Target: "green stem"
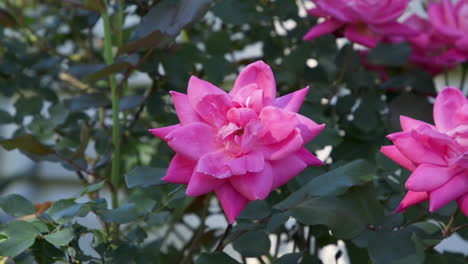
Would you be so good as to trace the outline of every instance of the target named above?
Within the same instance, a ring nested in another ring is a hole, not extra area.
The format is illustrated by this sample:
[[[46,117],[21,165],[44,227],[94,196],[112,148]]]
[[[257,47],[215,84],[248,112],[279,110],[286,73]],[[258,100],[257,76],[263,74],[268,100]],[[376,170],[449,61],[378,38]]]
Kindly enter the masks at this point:
[[[451,235],[452,233],[452,228],[455,221],[456,216],[457,216],[460,211],[460,210],[458,207],[457,209],[454,213],[445,227],[443,233],[444,237],[447,237]]]
[[[111,90],[112,104],[112,118],[113,120],[112,135],[114,150],[112,161],[111,181],[116,188],[116,191],[112,195],[112,204],[113,208],[118,208],[118,200],[117,191],[119,186],[120,180],[120,171],[119,173],[120,165],[120,133],[119,110],[119,96],[117,92],[117,85],[115,77],[112,73],[109,78],[109,82]],[[110,20],[107,11],[103,11],[102,15],[104,27],[104,33],[105,37],[104,41],[105,54],[105,58],[107,65],[112,65],[114,62],[112,51],[112,34],[110,24]]]
[[[118,11],[118,22],[117,29],[117,42],[118,46],[122,45],[123,43],[123,33],[124,15],[124,8],[125,8],[124,4],[124,0],[119,0],[118,3],[119,6]]]

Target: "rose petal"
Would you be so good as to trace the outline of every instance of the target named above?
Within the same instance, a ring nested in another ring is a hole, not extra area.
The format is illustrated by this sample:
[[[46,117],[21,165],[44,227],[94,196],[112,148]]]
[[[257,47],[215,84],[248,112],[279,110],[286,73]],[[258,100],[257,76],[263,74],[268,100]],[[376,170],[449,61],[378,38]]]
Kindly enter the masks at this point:
[[[227,217],[230,224],[232,224],[243,209],[244,209],[248,202],[248,200],[233,188],[230,183],[226,183],[215,189],[215,192]]]
[[[208,82],[201,80],[194,76],[192,76],[189,81],[188,88],[188,100],[191,106],[200,117],[205,120],[209,123],[217,127],[221,126],[226,122],[225,117],[226,113],[231,106],[232,102],[230,97],[227,93],[215,86]]]
[[[169,164],[168,170],[166,176],[161,179],[165,181],[171,183],[182,184],[188,184],[197,163],[197,162],[186,157],[180,154],[176,154]]]
[[[212,127],[206,124],[202,123],[192,123],[179,127],[171,132],[165,136],[165,140],[169,143],[168,144],[174,151],[194,160],[198,160],[202,156],[207,153],[216,151],[214,140],[214,133]]]
[[[367,26],[360,24],[350,24],[346,26],[345,33],[345,37],[352,41],[360,44],[370,48],[374,48],[381,39],[381,36],[376,34],[370,30]]]
[[[422,164],[415,169],[406,182],[405,187],[411,191],[422,192],[428,192],[433,190],[443,185],[459,172],[460,170],[459,168],[449,167],[444,167],[428,164]]]
[[[426,125],[430,126],[435,129],[436,128],[427,123],[401,115],[400,118],[400,124],[403,131],[408,131],[413,130],[418,128],[422,125]]]
[[[297,155],[292,155],[280,160],[272,161],[271,163],[274,179],[272,189],[275,189],[285,184],[295,177],[299,173],[305,169],[308,165]]]
[[[205,194],[215,189],[224,184],[227,180],[225,179],[218,179],[206,174],[198,172],[195,170],[192,175],[189,182],[187,187],[186,194],[193,197]]]
[[[227,112],[226,117],[229,122],[231,122],[235,123],[240,126],[244,126],[252,120],[257,118],[258,117],[257,113],[253,110],[249,108],[232,108]]]
[[[304,147],[303,147],[295,154],[304,161],[307,165],[312,166],[321,166],[325,164],[308,150]]]
[[[415,170],[416,168],[415,164],[407,158],[402,154],[401,153],[396,146],[391,145],[389,146],[382,146],[380,150],[383,154],[397,163],[401,166],[411,171]]]
[[[302,115],[298,114],[296,114],[296,116],[299,122],[298,128],[300,129],[301,135],[305,144],[307,143],[314,138],[325,128],[325,124],[320,124],[320,125],[316,123],[312,120]]]
[[[457,201],[459,207],[462,212],[468,217],[468,193],[458,198]]]
[[[249,200],[265,199],[268,195],[272,189],[273,181],[273,177],[271,165],[266,161],[264,168],[261,172],[253,173],[249,173],[242,175],[236,175],[229,178],[229,180],[234,188],[236,190],[246,198]]]
[[[263,170],[265,165],[263,154],[261,152],[255,151],[256,152],[251,152],[247,154],[234,159],[228,162],[227,165],[230,169],[231,173],[234,175],[241,175],[245,174],[249,172],[259,172]]]
[[[404,198],[401,202],[400,204],[395,210],[396,213],[403,212],[410,206],[426,201],[429,199],[429,195],[425,192],[418,192],[408,191]]]
[[[452,129],[461,123],[462,120],[455,118],[460,114],[456,113],[466,104],[467,104],[467,100],[461,91],[457,89],[452,87],[448,87],[441,91],[437,97],[434,106],[434,119],[437,129],[442,132],[446,132]]]
[[[271,105],[274,101],[275,96],[276,98],[276,85],[273,73],[270,67],[262,61],[257,61],[246,66],[241,72],[235,82],[234,87],[230,93],[230,94],[234,99],[242,88],[248,85],[254,84],[263,91],[263,106]]]
[[[222,151],[218,151],[214,152],[211,152],[204,155],[200,158],[197,165],[195,170],[200,173],[206,174],[219,179],[224,179],[229,177],[232,175],[230,170],[227,164],[231,158]]]
[[[287,138],[280,142],[273,144],[261,146],[260,148],[264,154],[265,159],[272,160],[279,160],[300,150],[304,143],[300,134],[300,130],[296,128],[292,134]]]
[[[201,119],[195,111],[194,111],[189,103],[187,95],[173,91],[169,91],[172,96],[174,105],[178,118],[181,123],[182,124],[186,124],[194,122],[201,122]]]
[[[293,112],[298,112],[305,98],[305,97],[309,90],[309,89],[308,85],[307,87],[289,94],[285,95],[281,97],[277,98],[274,105],[279,108]]]
[[[344,25],[344,23],[338,20],[331,18],[329,19],[328,19],[323,22],[316,25],[310,30],[309,30],[303,38],[303,40],[307,41],[311,41],[319,37],[327,34],[332,33],[337,30]]]
[[[283,140],[291,134],[299,124],[298,120],[295,113],[272,106],[268,106],[263,109],[259,116],[259,120],[260,119],[266,132],[263,141],[267,144],[275,143]]]
[[[151,129],[149,130],[152,134],[161,139],[166,140],[165,138],[167,135],[168,134],[177,129],[181,127],[180,123],[175,125],[164,127]]]
[[[468,172],[463,172],[453,177],[447,182],[443,185],[430,193],[430,209],[429,207],[430,212],[434,212],[447,204],[452,201],[457,199],[462,195],[468,192]]]

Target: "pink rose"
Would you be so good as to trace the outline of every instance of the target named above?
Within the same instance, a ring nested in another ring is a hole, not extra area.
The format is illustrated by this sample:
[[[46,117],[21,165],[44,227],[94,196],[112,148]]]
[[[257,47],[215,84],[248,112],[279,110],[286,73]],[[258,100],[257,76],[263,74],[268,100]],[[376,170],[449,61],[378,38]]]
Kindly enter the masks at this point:
[[[447,43],[464,52],[468,52],[468,0],[459,0],[454,7],[452,0],[443,0],[440,2],[432,2],[429,4],[428,11],[429,20],[437,34]]]
[[[456,200],[461,210],[468,216],[468,100],[457,88],[446,88],[437,96],[434,107],[434,114],[435,126],[424,122],[401,116],[400,120],[403,131],[388,135],[388,137],[395,145],[383,146],[381,152],[399,164],[412,172],[405,185],[408,192],[395,212],[402,212],[408,207],[426,200],[430,200],[430,211],[434,212],[451,201]]]
[[[228,93],[209,83],[192,76],[189,82],[187,95],[176,92],[171,92],[180,124],[149,130],[156,136],[164,140],[176,153],[169,166],[167,174],[163,179],[168,182],[180,184],[188,184],[186,194],[190,196],[199,196],[214,190],[231,224],[249,201],[266,198],[270,192],[286,183],[309,165],[318,166],[324,164],[303,146],[320,133],[324,127],[297,113],[308,91],[308,87],[276,99],[276,86],[274,76],[269,66],[260,60],[247,66],[239,75],[231,92]]]
[[[344,27],[344,36],[350,40],[368,47],[373,47],[385,37],[396,35],[396,36],[411,35],[416,32],[396,21],[404,12],[410,0],[312,0],[316,6],[315,8],[308,10],[309,14],[316,17],[324,17],[325,21],[316,25],[304,36],[304,40],[310,41],[320,36],[331,33],[343,27]]]

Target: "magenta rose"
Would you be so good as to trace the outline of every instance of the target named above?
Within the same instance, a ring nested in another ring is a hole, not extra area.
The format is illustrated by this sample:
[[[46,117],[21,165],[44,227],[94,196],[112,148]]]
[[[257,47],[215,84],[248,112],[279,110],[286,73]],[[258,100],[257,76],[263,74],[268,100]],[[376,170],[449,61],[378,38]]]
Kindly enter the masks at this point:
[[[272,190],[283,185],[308,166],[319,166],[324,164],[303,146],[320,133],[324,127],[297,113],[308,91],[308,87],[276,99],[276,86],[274,76],[269,66],[260,60],[247,66],[239,75],[232,90],[228,93],[209,83],[192,76],[189,82],[187,95],[176,92],[171,93],[180,124],[149,130],[156,136],[164,140],[176,153],[170,164],[164,180],[171,183],[188,184],[186,194],[190,196],[199,196],[214,190],[231,224],[249,201],[266,198]]]
[[[429,209],[432,213],[455,199],[462,212],[468,216],[468,101],[461,91],[455,88],[446,88],[437,96],[434,107],[434,117],[435,125],[430,124],[403,116],[400,119],[403,131],[388,135],[388,137],[395,145],[383,146],[381,152],[405,168],[409,169],[412,173],[406,182],[405,187],[409,190],[395,212],[400,212],[413,205],[429,200],[430,204]]]
[[[416,33],[408,27],[398,22],[398,18],[403,14],[410,0],[311,0],[317,6],[307,12],[314,17],[320,17],[325,18],[325,21],[316,25],[304,36],[304,40],[310,41],[320,36],[334,32],[343,27],[345,37],[354,42],[369,47],[374,47],[385,37],[396,35],[397,36],[412,35]]]

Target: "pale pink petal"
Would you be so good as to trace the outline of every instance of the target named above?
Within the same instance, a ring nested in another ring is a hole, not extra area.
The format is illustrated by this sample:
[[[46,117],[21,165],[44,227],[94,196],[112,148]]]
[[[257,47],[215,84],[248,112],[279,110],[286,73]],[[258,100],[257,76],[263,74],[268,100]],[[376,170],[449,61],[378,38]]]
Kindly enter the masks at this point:
[[[161,139],[166,140],[165,138],[167,135],[168,134],[177,129],[181,127],[180,123],[175,125],[164,127],[151,129],[149,130],[152,134]]]
[[[455,176],[450,180],[440,187],[430,193],[430,206],[429,211],[433,212],[444,206],[450,202],[457,199],[462,195],[468,192],[468,172],[462,172]]]
[[[468,217],[468,193],[465,194],[457,199],[457,202],[460,209],[465,215],[466,216]]]
[[[239,106],[252,109],[259,114],[264,105],[264,92],[261,87],[259,87],[256,83],[252,83],[238,89],[237,93],[233,94],[232,97],[233,102],[238,104]]]
[[[264,128],[267,132],[263,141],[267,144],[275,143],[283,140],[291,134],[299,123],[299,121],[295,113],[275,107],[271,106],[266,106],[262,111],[259,116]]]
[[[304,161],[307,165],[312,166],[321,166],[325,164],[308,150],[304,147],[303,147],[295,154]]]
[[[434,120],[437,128],[442,132],[446,132],[452,129],[461,122],[456,117],[460,114],[456,113],[466,104],[467,104],[467,100],[461,91],[457,89],[452,87],[448,87],[441,91],[437,97],[434,106]]]
[[[296,128],[291,135],[282,141],[274,144],[266,145],[260,147],[266,159],[271,160],[277,160],[282,159],[290,155],[295,153],[300,150],[304,143],[304,142],[300,134],[300,130]]]
[[[227,165],[231,158],[222,151],[218,151],[214,152],[211,152],[204,155],[200,158],[197,165],[195,170],[198,172],[209,175],[215,178],[222,179],[228,178],[232,175],[229,166]]]
[[[215,189],[215,192],[227,217],[230,224],[232,224],[243,209],[244,209],[248,202],[248,200],[234,189],[229,182],[222,185]]]
[[[259,139],[264,136],[266,130],[260,120],[252,120],[246,125],[244,129],[244,133],[242,137],[241,147],[244,153],[250,152],[256,145],[260,141],[257,139]]]
[[[320,125],[316,123],[312,120],[302,115],[298,114],[296,114],[296,116],[299,122],[298,128],[300,129],[301,135],[305,144],[307,143],[314,138],[325,128],[325,124],[320,124]]]
[[[285,184],[295,177],[299,173],[305,169],[308,165],[297,155],[291,155],[283,159],[270,162],[271,163],[274,179],[272,189],[275,189]]]
[[[195,111],[194,111],[189,103],[187,95],[173,91],[169,91],[172,96],[174,105],[178,118],[181,123],[182,124],[186,124],[194,122],[201,122],[201,119]]]
[[[225,122],[225,115],[228,110],[231,106],[232,102],[230,97],[227,93],[215,86],[208,82],[201,80],[194,76],[192,76],[189,81],[188,88],[188,100],[191,106],[200,117],[205,120],[209,123],[217,127],[222,126]]]
[[[373,32],[368,28],[359,24],[350,24],[346,26],[345,33],[345,37],[352,41],[353,42],[363,45],[367,47],[372,48],[376,47],[377,43],[381,40],[381,36],[376,34]]]
[[[401,115],[400,118],[400,124],[403,131],[410,131],[418,128],[422,125],[428,125],[434,128],[435,129],[433,126],[427,123]]]
[[[231,173],[234,175],[241,175],[245,174],[249,172],[259,172],[263,170],[265,165],[264,164],[264,157],[262,153],[257,151],[255,151],[247,154],[234,159],[228,162],[227,165],[230,169]]]
[[[402,154],[401,153],[396,146],[391,145],[389,146],[382,146],[380,150],[383,154],[397,163],[401,166],[411,171],[413,171],[416,167],[414,163],[407,158]]]
[[[447,182],[461,170],[455,167],[445,167],[428,164],[422,164],[415,169],[406,182],[405,187],[409,190],[419,192],[427,192],[432,191],[437,188],[441,186]]]
[[[307,87],[289,94],[283,96],[276,99],[274,106],[277,107],[293,112],[298,112],[305,98],[305,97],[309,90],[309,89],[308,85]]]
[[[202,123],[191,123],[186,125],[179,127],[171,132],[165,136],[165,140],[169,143],[168,144],[174,151],[194,160],[198,160],[202,156],[207,153],[211,152],[216,151],[214,140],[214,133],[212,127],[206,124]]]
[[[332,19],[328,19],[323,22],[316,25],[310,30],[309,30],[303,38],[303,40],[307,41],[311,41],[317,38],[318,37],[334,32],[344,25],[344,23],[338,20],[331,18]]]
[[[194,171],[191,177],[186,190],[186,194],[193,197],[205,194],[217,188],[227,182],[227,180],[225,179],[218,179],[206,174],[195,171]]]
[[[418,192],[408,191],[404,198],[401,202],[399,206],[395,209],[395,212],[399,213],[400,212],[404,212],[407,208],[411,206],[428,200],[429,199],[429,195],[425,192]]]
[[[273,174],[271,166],[268,162],[265,161],[264,168],[261,172],[253,173],[249,173],[242,175],[235,175],[229,178],[229,180],[234,188],[236,190],[246,198],[249,200],[265,199],[268,195],[272,189],[273,181]]]
[[[169,164],[168,170],[166,176],[161,179],[165,181],[171,183],[182,184],[188,184],[197,163],[197,162],[186,157],[180,154],[176,154]]]
[[[271,105],[274,101],[275,96],[276,98],[276,85],[273,73],[271,69],[267,64],[262,61],[257,61],[246,66],[241,72],[236,80],[234,87],[230,93],[231,97],[236,97],[236,94],[244,87],[251,84],[256,84],[258,88],[263,91],[263,106]]]

